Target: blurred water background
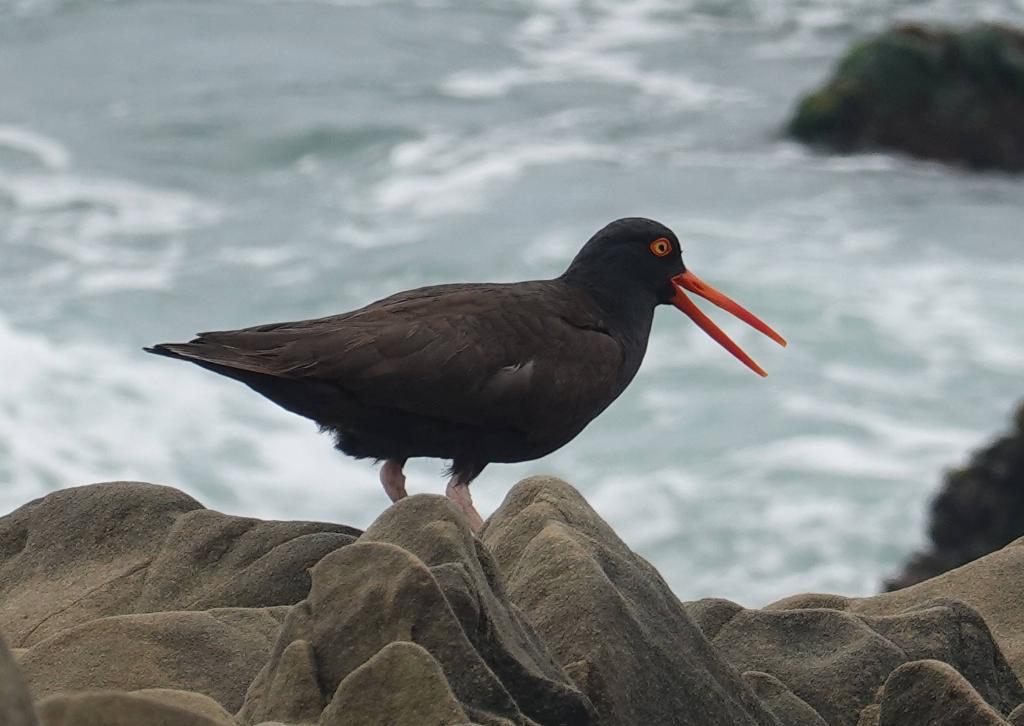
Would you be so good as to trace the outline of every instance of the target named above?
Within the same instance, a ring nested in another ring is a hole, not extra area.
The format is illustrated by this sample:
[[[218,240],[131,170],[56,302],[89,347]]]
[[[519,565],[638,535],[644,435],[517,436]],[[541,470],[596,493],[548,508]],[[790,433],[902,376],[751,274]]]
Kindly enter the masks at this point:
[[[555,473],[573,482],[630,544],[654,562],[683,599],[717,594],[754,606],[799,590],[871,593],[906,553],[923,542],[925,505],[942,472],[999,428],[1022,389],[1024,286],[1024,183],[1010,176],[969,174],[894,156],[819,156],[778,137],[797,96],[821,81],[848,43],[897,19],[1024,22],[1022,0],[972,2],[853,0],[352,0],[0,0],[0,512],[59,487],[123,477],[172,484],[223,511],[267,517],[328,519],[365,527],[387,504],[371,464],[341,457],[311,423],[278,409],[240,385],[190,366],[147,356],[139,346],[213,329],[339,313],[400,289],[447,281],[528,279],[557,275],[590,233],[617,216],[650,215],[678,231],[689,267],[757,312],[791,340],[783,351],[722,313],[712,313],[772,375],[761,381],[672,309],[659,312],[647,360],[632,388],[572,444],[541,461],[489,467],[473,487],[477,505],[489,513],[516,479],[532,473]],[[441,492],[441,461],[410,465],[410,491]]]

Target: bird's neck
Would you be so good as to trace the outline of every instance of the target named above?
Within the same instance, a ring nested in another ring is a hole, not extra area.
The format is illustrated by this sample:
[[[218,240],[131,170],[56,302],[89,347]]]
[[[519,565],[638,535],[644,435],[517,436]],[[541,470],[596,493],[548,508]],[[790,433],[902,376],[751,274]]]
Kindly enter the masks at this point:
[[[601,310],[610,330],[617,338],[641,345],[641,356],[650,332],[654,310],[659,301],[646,285],[625,278],[612,272],[602,274],[602,271],[579,270],[572,265],[559,279],[563,282],[585,293]]]

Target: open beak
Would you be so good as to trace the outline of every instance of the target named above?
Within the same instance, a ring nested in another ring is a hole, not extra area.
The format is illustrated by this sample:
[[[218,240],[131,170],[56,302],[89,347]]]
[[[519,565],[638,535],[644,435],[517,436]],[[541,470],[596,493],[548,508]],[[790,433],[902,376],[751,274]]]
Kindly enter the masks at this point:
[[[768,375],[709,318],[705,315],[685,293],[684,289],[693,292],[732,314],[781,345],[786,347],[787,341],[761,320],[727,296],[702,281],[691,272],[687,271],[672,278],[672,282],[676,290],[671,302],[691,319],[710,336],[752,370],[763,377]]]

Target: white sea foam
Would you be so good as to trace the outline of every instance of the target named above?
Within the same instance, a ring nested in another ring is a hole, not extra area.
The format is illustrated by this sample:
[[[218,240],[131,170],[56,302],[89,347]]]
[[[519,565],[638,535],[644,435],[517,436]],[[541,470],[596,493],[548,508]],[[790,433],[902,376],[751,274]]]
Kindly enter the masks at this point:
[[[22,213],[39,215],[41,224],[51,230],[52,226],[65,227],[77,237],[94,240],[119,235],[145,235],[168,234],[211,222],[219,217],[219,208],[207,202],[202,202],[183,192],[154,189],[131,181],[66,174],[30,174],[0,173],[0,193],[10,198]],[[46,213],[53,213],[50,219],[41,218]]]
[[[185,192],[154,188],[131,181],[81,174],[72,169],[72,155],[57,141],[22,130],[12,134],[9,127],[5,138],[0,132],[0,143],[7,142],[34,153],[47,170],[25,172],[0,170],[0,198],[8,199],[12,207],[6,219],[0,222],[0,246],[20,247],[39,257],[39,264],[26,280],[43,288],[72,282],[78,291],[90,295],[118,290],[169,288],[185,252],[181,241],[174,236],[219,220],[223,211],[212,202],[199,200]],[[165,237],[166,241],[155,244],[138,245],[138,237]]]
[[[354,193],[348,197],[348,205],[355,212],[365,213],[368,207],[381,217],[400,213],[426,219],[478,209],[504,183],[509,183],[533,168],[579,161],[610,160],[616,158],[614,149],[569,138],[550,138],[559,135],[557,129],[564,122],[555,117],[531,123],[526,128],[502,127],[464,138],[445,132],[430,133],[420,139],[399,144],[391,152],[386,173],[379,182],[361,195]],[[343,230],[358,247],[360,237],[350,223]],[[538,129],[549,138],[542,141],[531,140],[531,129]],[[403,241],[403,235],[387,235],[393,241]],[[379,244],[379,236],[371,242]]]
[[[866,406],[856,406],[835,401],[826,401],[803,394],[795,394],[786,398],[783,403],[787,410],[801,416],[830,421],[847,426],[857,426],[875,439],[872,445],[880,449],[886,448],[900,452],[900,458],[912,462],[915,451],[921,451],[940,456],[947,456],[950,451],[965,451],[982,436],[980,432],[940,422],[931,422],[916,425],[904,419],[880,412],[877,408]]]
[[[960,263],[924,262],[898,269],[880,269],[874,285],[857,290],[856,306],[893,344],[913,350],[938,364],[949,365],[956,360],[972,360],[989,368],[1010,373],[1024,368],[1024,336],[1011,319],[996,319],[985,310],[985,293],[992,294],[993,288],[985,283],[989,270],[977,270],[973,276],[967,259]],[[1020,274],[1020,265],[1010,265]]]
[[[880,451],[875,442],[865,443],[853,441],[846,437],[818,435],[801,435],[786,438],[766,445],[745,450],[736,455],[736,461],[753,467],[779,472],[813,472],[856,477],[898,478],[911,476],[915,471],[914,467],[902,458],[891,453]]]
[[[28,128],[14,125],[0,124],[0,147],[4,147],[33,156],[44,166],[50,169],[59,170],[65,169],[71,165],[71,154],[59,141]]]
[[[666,71],[644,66],[638,48],[669,39],[679,40],[687,31],[684,25],[665,21],[663,14],[673,6],[659,0],[642,0],[631,2],[599,3],[590,8],[576,2],[555,3],[537,2],[534,11],[520,25],[509,44],[520,56],[521,64],[487,71],[470,69],[454,72],[440,85],[443,92],[460,98],[486,98],[503,96],[518,87],[537,84],[581,82],[595,82],[631,88],[677,107],[705,107],[710,104],[740,100],[747,96],[737,89],[718,87],[698,81],[681,71]]]
[[[602,154],[599,147],[581,142],[569,142],[562,144],[542,144],[520,143],[516,146],[497,149],[487,143],[488,152],[481,152],[480,144],[461,145],[447,154],[440,153],[433,157],[427,168],[392,177],[377,187],[373,198],[381,211],[404,210],[426,217],[475,208],[482,200],[483,192],[497,182],[515,178],[528,167],[611,156],[610,150]]]
[[[855,496],[835,487],[801,496],[790,488],[783,491],[751,471],[705,477],[681,474],[687,463],[682,460],[677,468],[653,470],[641,476],[600,476],[586,493],[591,504],[616,527],[616,531],[632,545],[641,548],[666,577],[673,589],[686,598],[713,596],[732,598],[750,606],[759,606],[798,591],[820,591],[856,595],[870,594],[877,589],[882,574],[878,569],[878,543],[910,549],[921,544],[925,485],[891,489],[889,497]]]
[[[246,389],[193,368],[149,357],[142,351],[114,350],[87,343],[56,342],[14,329],[0,317],[0,350],[4,351],[4,375],[0,377],[0,508],[2,512],[55,488],[103,480],[132,479],[165,483],[183,488],[206,503],[240,513],[272,517],[328,518],[366,525],[366,515],[386,504],[371,466],[341,457],[311,423],[268,405]]]

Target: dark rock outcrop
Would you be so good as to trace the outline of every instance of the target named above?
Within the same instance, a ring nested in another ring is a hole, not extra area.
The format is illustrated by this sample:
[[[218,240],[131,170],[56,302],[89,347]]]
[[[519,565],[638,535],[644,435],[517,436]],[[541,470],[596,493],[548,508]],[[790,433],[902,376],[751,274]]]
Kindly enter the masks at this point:
[[[821,144],[840,151],[883,149],[902,151],[916,157],[956,163],[979,169],[1024,171],[1024,32],[998,25],[979,25],[961,31],[904,24],[858,44],[841,60],[831,79],[821,88],[804,97],[787,127],[788,135],[808,143]]]
[[[997,550],[1024,534],[1024,403],[1014,413],[1012,431],[972,455],[967,465],[947,473],[941,489],[932,504],[929,526],[930,546],[924,551],[912,555],[900,573],[885,583],[885,589],[891,591],[923,581]]]
[[[0,630],[18,634],[16,659],[0,645],[0,726],[343,726],[386,723],[396,726],[893,726],[931,723],[1004,724],[1020,721],[1024,641],[1018,634],[1024,591],[1024,547],[1013,545],[934,580],[875,598],[802,595],[757,611],[720,599],[681,604],[652,566],[630,550],[572,487],[554,478],[536,477],[517,484],[476,539],[458,509],[442,497],[418,495],[393,505],[353,542],[354,530],[326,524],[246,520],[211,512],[175,490],[138,484],[99,485],[56,493],[0,519]],[[36,586],[55,602],[33,602],[22,589]]]

